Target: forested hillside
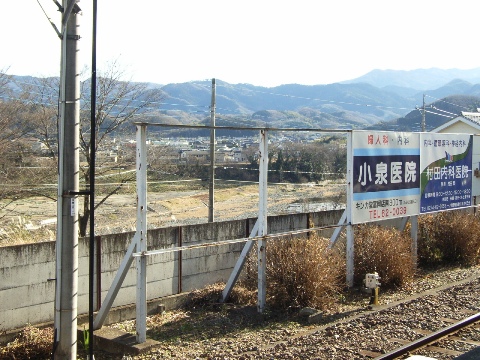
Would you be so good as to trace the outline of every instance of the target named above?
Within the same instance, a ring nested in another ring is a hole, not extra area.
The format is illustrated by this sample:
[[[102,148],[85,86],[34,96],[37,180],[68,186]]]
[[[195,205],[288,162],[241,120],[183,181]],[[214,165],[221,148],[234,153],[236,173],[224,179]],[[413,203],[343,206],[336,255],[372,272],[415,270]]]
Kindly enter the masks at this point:
[[[430,69],[406,72],[396,71],[374,71],[350,82],[324,85],[310,85],[290,84],[269,88],[255,86],[248,84],[230,84],[216,79],[216,117],[218,126],[265,126],[281,128],[323,128],[327,129],[368,128],[418,130],[421,116],[416,108],[422,106],[422,98],[426,94],[427,106],[431,105],[457,115],[462,111],[474,111],[478,105],[478,98],[480,94],[480,84],[473,82],[480,79],[480,69],[468,71]],[[142,108],[136,113],[135,120],[173,124],[209,124],[212,87],[211,80],[162,85],[152,83],[144,84],[147,89],[163,92],[162,102],[152,103],[146,108],[139,105],[145,100],[141,97],[134,99],[121,98],[116,107],[128,103]],[[36,98],[38,103],[55,97],[58,90],[54,84],[59,80],[52,78],[47,79],[13,76],[5,86],[11,90],[11,96],[25,96],[25,91],[29,92],[29,98]],[[448,120],[446,116],[428,114],[427,128],[433,128]],[[432,88],[427,87],[454,76],[461,76],[465,78],[451,80],[440,87]],[[166,129],[167,134],[186,134],[185,130]],[[86,94],[89,89],[89,79],[81,84]],[[204,132],[191,130],[188,134],[203,134]]]

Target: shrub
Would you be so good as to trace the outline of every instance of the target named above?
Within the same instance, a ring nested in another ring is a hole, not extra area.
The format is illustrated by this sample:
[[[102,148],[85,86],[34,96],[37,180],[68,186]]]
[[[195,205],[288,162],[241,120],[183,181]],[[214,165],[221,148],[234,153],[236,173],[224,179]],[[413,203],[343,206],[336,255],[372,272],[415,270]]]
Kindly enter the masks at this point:
[[[53,340],[53,328],[40,329],[29,325],[24,328],[16,339],[0,349],[0,360],[21,359],[49,359],[51,355]]]
[[[201,289],[196,289],[190,292],[189,297],[185,305],[188,309],[193,309],[215,307],[222,296],[222,292],[225,287],[225,283],[215,283],[217,284],[208,285]],[[256,305],[257,301],[256,292],[246,289],[241,286],[237,285],[232,290],[228,300],[230,303],[242,305]]]
[[[328,248],[328,240],[315,235],[309,237],[285,238],[267,241],[266,253],[267,261],[267,279],[266,300],[268,307],[284,309],[307,306],[324,309],[334,303],[339,291],[344,283],[345,271],[344,256],[336,251]],[[257,255],[256,248],[251,252],[246,264],[246,274],[238,284],[250,290],[256,289],[258,284]]]
[[[354,283],[361,285],[367,273],[377,272],[381,278],[382,287],[401,286],[406,284],[412,281],[415,271],[415,264],[412,256],[411,245],[412,239],[404,233],[394,229],[367,224],[357,226],[355,230],[354,259]]]
[[[419,223],[418,257],[420,265],[431,265],[461,263],[465,265],[475,265],[479,262],[480,242],[480,222],[477,217],[470,213],[463,211],[445,211],[429,215],[419,216]]]

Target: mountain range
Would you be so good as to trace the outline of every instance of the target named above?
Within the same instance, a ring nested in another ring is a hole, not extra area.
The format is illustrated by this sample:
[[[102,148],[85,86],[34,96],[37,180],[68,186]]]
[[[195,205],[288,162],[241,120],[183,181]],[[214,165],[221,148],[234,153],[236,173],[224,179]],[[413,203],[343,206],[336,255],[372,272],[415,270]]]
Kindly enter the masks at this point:
[[[389,70],[374,70],[358,78],[343,82],[324,85],[312,85],[288,84],[270,88],[244,84],[232,84],[216,79],[216,125],[263,126],[283,128],[379,128],[387,130],[398,129],[415,131],[419,129],[421,114],[418,110],[425,100],[428,106],[433,105],[438,109],[449,112],[451,117],[463,111],[475,111],[480,105],[480,68],[469,70],[450,69],[446,70],[432,68],[407,71]],[[148,121],[175,124],[209,124],[212,87],[212,82],[203,80],[163,85],[152,83],[147,84],[152,88],[161,88],[165,95],[164,100],[157,108],[149,108],[148,114],[143,114]],[[450,119],[445,114],[437,115],[428,113],[427,118],[427,129],[438,126]]]
[[[427,114],[427,130],[440,125],[462,111],[475,111],[480,105],[480,68],[471,70],[460,70],[456,69],[444,70],[432,68],[407,71],[385,70],[375,70],[361,77],[346,82],[323,85],[310,85],[290,84],[269,88],[261,87],[248,84],[230,84],[216,79],[216,103],[217,125],[248,122],[252,125],[289,128],[315,127],[322,128],[367,128],[398,129],[416,131],[420,129],[421,113],[416,109],[422,106],[424,97],[427,105],[433,105],[452,114]],[[192,82],[166,85],[162,87],[167,97],[158,114],[157,121],[168,121],[174,123],[190,123],[192,119],[192,109],[196,112],[194,117],[206,123],[210,121],[211,81]]]

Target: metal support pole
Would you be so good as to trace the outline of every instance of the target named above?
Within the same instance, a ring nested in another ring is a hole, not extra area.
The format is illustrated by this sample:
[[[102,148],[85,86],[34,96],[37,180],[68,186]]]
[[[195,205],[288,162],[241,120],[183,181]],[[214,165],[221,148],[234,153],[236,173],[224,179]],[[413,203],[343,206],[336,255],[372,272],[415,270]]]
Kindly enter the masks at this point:
[[[349,132],[347,134],[347,190],[346,195],[347,199],[347,207],[346,212],[347,216],[346,223],[346,233],[347,237],[346,242],[346,280],[347,286],[351,287],[353,286],[354,272],[354,235],[352,223],[352,205],[353,183],[353,157],[352,134],[353,133]]]
[[[183,285],[182,287],[183,269],[182,270],[183,262],[183,253],[181,249],[177,253],[178,272],[177,293],[179,295],[182,291]],[[177,245],[180,249],[183,246],[183,230],[182,226],[178,226],[177,231]]]
[[[260,135],[259,164],[259,208],[258,219],[259,225],[258,232],[258,236],[263,237],[267,235],[267,206],[268,192],[267,185],[268,163],[268,145],[267,130],[261,130]],[[262,238],[258,240],[257,248],[258,260],[258,300],[257,309],[261,314],[264,310],[266,302],[266,238]]]
[[[54,327],[56,332],[54,355],[54,359],[76,359],[77,333],[78,254],[78,215],[77,196],[73,193],[78,193],[79,181],[79,113],[80,83],[78,76],[77,56],[78,50],[78,18],[77,14],[80,9],[75,4],[76,0],[63,0],[64,11],[62,21],[62,36],[60,102],[59,146],[59,168],[57,218],[56,261],[57,261],[56,272],[55,321]]]
[[[346,255],[346,282],[348,287],[353,287],[354,283],[354,238],[353,227],[350,223],[346,227],[347,238]]]
[[[347,215],[347,208],[343,213],[338,223],[337,224],[338,226],[334,231],[330,239],[329,248],[332,248],[335,244],[345,224]]]
[[[247,257],[251,250],[253,246],[254,240],[249,240],[245,245],[235,265],[223,291],[222,292],[222,296],[219,302],[226,302],[229,297],[234,286],[246,261]],[[258,227],[259,221],[257,221],[254,226],[253,230],[249,236],[251,238],[256,236],[258,232]]]
[[[415,267],[416,265],[417,267],[418,251],[418,216],[416,215],[410,217],[411,228],[412,248],[412,254]]]
[[[137,172],[137,244],[136,246],[137,252],[143,252],[147,251],[147,174],[146,147],[146,126],[137,126],[137,134],[136,138],[137,156],[136,160]],[[146,340],[146,325],[147,305],[146,256],[138,256],[136,259],[137,279],[136,300],[136,337],[137,343],[144,343]]]
[[[137,187],[137,218],[136,233],[129,246],[102,305],[94,321],[94,329],[99,329],[105,321],[109,311],[133,261],[133,251],[142,252],[147,250],[147,219],[146,215],[147,203],[147,186],[146,182],[147,178],[146,163],[146,125],[137,125],[137,138],[136,161],[137,173],[136,177]],[[137,305],[137,342],[141,343],[146,341],[146,256],[136,257],[137,275],[136,303]]]
[[[379,289],[380,288],[376,287],[372,289],[371,290],[371,296],[370,300],[369,305],[379,305],[378,297],[379,293]]]
[[[94,330],[98,329],[102,327],[117,295],[126,276],[128,271],[132,265],[133,259],[133,254],[136,250],[137,242],[138,235],[136,233],[125,253],[114,279],[100,308],[97,315],[94,320]]]
[[[102,295],[101,297],[102,289],[102,276],[101,278],[102,270],[102,248],[101,243],[102,236],[95,236],[95,261],[96,259],[95,271],[96,279],[95,283],[96,289],[96,304],[95,309],[97,312],[100,308],[102,303]],[[92,324],[92,329],[94,329],[93,322]]]
[[[212,82],[211,109],[211,122],[210,124],[212,127],[210,131],[210,157],[209,190],[209,214],[208,221],[213,223],[214,219],[214,193],[215,171],[215,124],[215,115],[216,89],[215,80],[213,77]]]

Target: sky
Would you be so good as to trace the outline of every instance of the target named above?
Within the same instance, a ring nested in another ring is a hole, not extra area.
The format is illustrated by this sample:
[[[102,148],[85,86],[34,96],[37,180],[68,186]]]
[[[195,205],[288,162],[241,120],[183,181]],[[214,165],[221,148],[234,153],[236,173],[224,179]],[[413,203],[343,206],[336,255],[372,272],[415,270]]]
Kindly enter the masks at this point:
[[[125,80],[129,80],[162,84],[187,82],[214,78],[233,84],[244,83],[268,87],[294,83],[308,85],[328,84],[353,79],[376,69],[408,70],[432,68],[449,69],[471,69],[480,67],[478,32],[478,18],[480,1],[464,0],[448,1],[442,0],[232,0],[98,0],[97,41],[97,66],[99,73],[115,60],[125,73]],[[59,76],[61,43],[49,21],[47,16],[60,28],[61,14],[52,0],[0,0],[0,33],[2,48],[0,55],[0,71],[13,75]],[[80,21],[79,61],[82,67],[90,67],[92,43],[92,1],[81,0],[78,4],[82,10]]]

